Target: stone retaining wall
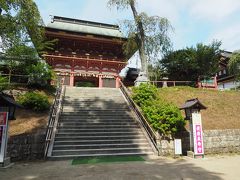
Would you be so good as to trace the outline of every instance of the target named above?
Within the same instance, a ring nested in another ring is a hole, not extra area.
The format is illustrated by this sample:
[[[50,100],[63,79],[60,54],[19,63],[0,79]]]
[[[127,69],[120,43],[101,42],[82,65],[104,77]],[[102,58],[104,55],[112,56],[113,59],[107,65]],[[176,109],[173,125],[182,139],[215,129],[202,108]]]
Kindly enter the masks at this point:
[[[39,129],[38,131],[34,133],[18,135],[10,137],[8,140],[8,149],[7,151],[8,155],[11,159],[11,161],[33,160],[39,159],[43,159],[44,150],[45,136],[45,129]]]
[[[212,130],[204,131],[204,149],[206,154],[215,153],[225,153],[240,152],[240,129],[227,129],[225,130]]]
[[[205,130],[203,134],[204,144],[204,148],[205,154],[209,154],[226,153],[240,152],[240,129],[228,129],[224,130]],[[162,140],[159,142],[159,146],[161,155],[174,155],[174,141],[172,140]],[[183,154],[186,155],[186,151],[190,149],[189,145],[190,143],[189,137],[189,133],[188,132],[184,132],[179,135],[175,138],[178,138],[182,140],[182,146]]]

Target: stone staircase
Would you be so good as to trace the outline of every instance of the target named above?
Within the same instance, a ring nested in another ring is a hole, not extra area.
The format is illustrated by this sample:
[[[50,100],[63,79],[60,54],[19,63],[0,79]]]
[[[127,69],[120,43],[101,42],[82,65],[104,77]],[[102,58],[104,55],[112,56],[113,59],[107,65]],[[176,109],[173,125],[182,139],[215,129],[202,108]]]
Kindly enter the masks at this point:
[[[69,158],[76,157],[99,156],[124,155],[142,155],[153,154],[153,151],[145,135],[134,118],[131,111],[120,90],[115,88],[87,88],[67,87],[63,107],[63,111],[60,117],[51,158]]]

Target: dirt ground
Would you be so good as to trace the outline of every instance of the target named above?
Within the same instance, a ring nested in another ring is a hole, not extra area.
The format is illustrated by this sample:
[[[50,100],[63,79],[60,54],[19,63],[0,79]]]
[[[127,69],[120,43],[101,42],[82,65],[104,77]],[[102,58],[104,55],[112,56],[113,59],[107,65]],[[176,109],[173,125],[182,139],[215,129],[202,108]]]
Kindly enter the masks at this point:
[[[17,109],[15,114],[16,120],[13,120],[9,121],[9,135],[12,136],[18,135],[26,133],[31,133],[40,128],[46,127],[47,126],[48,118],[48,112],[38,113],[30,110],[22,109]]]
[[[71,165],[71,160],[61,161],[46,161],[22,163],[18,163],[7,169],[0,169],[0,180],[49,180],[76,180],[74,179],[93,180],[144,180],[162,179],[167,180],[206,180],[210,179],[217,180],[240,180],[240,174],[239,168],[240,162],[240,155],[233,155],[231,156],[221,156],[207,157],[204,159],[194,159],[186,158],[177,159],[163,158],[152,158],[148,159],[144,162],[135,162],[115,163],[80,165]]]

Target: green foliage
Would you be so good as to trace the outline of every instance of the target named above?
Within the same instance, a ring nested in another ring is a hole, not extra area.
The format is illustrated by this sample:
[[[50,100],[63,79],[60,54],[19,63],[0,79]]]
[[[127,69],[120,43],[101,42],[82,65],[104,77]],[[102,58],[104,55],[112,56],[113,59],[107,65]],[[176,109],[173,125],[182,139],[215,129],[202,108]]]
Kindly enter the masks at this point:
[[[133,87],[133,95],[132,97],[133,99],[140,107],[145,104],[149,101],[156,99],[157,95],[157,88],[155,86],[145,83],[141,83],[139,87]]]
[[[172,104],[166,103],[160,100],[154,101],[149,102],[142,107],[143,112],[145,116],[149,122],[151,126],[161,134],[166,136],[170,135],[174,136],[174,134],[183,129],[184,125],[185,125],[185,121],[181,114],[180,110],[176,106]]]
[[[209,78],[213,76],[219,69],[218,70],[219,64],[219,58],[221,42],[217,41],[215,41],[208,45],[198,44],[197,43],[196,47],[187,48],[167,53],[159,63],[159,67],[160,65],[166,72],[166,73],[170,80],[194,81],[195,81],[199,78]]]
[[[92,82],[76,82],[75,86],[80,87],[95,87],[94,83]]]
[[[16,41],[20,41],[29,44],[30,40],[30,37],[37,50],[39,45],[43,40],[43,30],[41,27],[43,24],[41,17],[36,4],[34,1],[30,0],[11,0],[7,1],[1,0],[0,3],[0,18],[1,22],[0,29],[0,36],[2,40],[3,47],[1,47],[5,50],[14,45]]]
[[[228,65],[228,67],[231,73],[235,75],[235,78],[238,82],[240,79],[240,52],[238,51],[235,52],[234,51],[230,58]]]
[[[32,109],[35,111],[41,112],[42,111],[47,110],[50,106],[50,104],[48,100],[48,97],[39,93],[33,92],[27,92],[26,94],[22,95],[18,98],[18,102],[23,105],[23,106],[27,108]]]
[[[180,110],[174,105],[166,102],[162,100],[158,94],[157,88],[155,86],[146,84],[142,84],[138,87],[134,87],[133,90],[133,99],[140,107],[141,108],[144,115],[148,121],[151,126],[162,135],[165,136],[169,136],[169,135],[173,136],[178,132],[183,129],[184,125],[185,125],[185,121],[181,114]]]
[[[30,66],[28,70],[29,76],[29,80],[28,84],[32,87],[46,87],[49,81],[54,77],[54,73],[50,66],[45,63],[40,62],[35,65]]]
[[[8,79],[4,77],[0,76],[0,92],[1,92],[6,89],[7,89],[9,85],[8,84]]]

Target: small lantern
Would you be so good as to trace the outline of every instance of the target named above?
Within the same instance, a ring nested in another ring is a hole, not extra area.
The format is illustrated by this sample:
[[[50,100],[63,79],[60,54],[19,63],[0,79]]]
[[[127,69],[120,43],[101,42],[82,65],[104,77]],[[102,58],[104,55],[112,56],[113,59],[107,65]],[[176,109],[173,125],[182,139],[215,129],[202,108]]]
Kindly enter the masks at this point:
[[[8,119],[11,120],[15,119],[15,113],[16,107],[18,107],[22,108],[22,106],[16,103],[16,102],[13,97],[13,96],[8,95],[3,93],[0,93],[0,112],[8,112]]]
[[[185,119],[188,120],[190,120],[192,115],[192,113],[196,112],[200,112],[200,110],[205,109],[207,109],[207,107],[202,104],[198,99],[199,98],[194,98],[196,99],[191,99],[186,101],[184,105],[181,105],[183,106],[179,108],[182,110],[185,110],[185,115],[186,115]]]

